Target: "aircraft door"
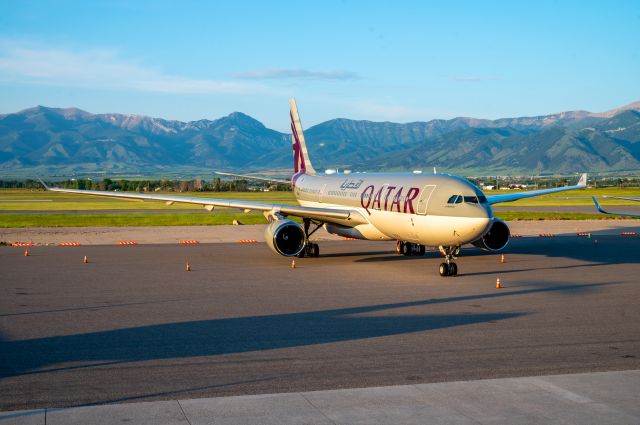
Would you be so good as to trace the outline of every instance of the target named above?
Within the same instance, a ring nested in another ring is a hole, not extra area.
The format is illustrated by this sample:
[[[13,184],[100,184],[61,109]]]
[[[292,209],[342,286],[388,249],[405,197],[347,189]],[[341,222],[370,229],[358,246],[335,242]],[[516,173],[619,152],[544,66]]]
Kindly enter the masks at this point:
[[[427,215],[428,204],[431,196],[436,186],[434,185],[426,185],[423,189],[420,197],[418,201],[417,210],[417,214],[422,215]]]
[[[327,184],[324,184],[321,189],[319,193],[318,202],[323,202],[323,199],[325,195]]]

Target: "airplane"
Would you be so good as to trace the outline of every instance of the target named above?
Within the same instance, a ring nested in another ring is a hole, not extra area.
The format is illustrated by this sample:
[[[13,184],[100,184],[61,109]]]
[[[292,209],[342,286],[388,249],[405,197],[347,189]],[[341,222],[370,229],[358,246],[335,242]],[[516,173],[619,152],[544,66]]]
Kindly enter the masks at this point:
[[[592,196],[593,201],[598,211],[603,214],[614,215],[626,216],[631,217],[640,217],[640,214],[627,213],[617,212],[612,212],[604,210],[598,202],[594,196]],[[607,198],[610,198],[628,200],[638,202],[640,202],[640,197],[617,197],[613,196],[611,197],[607,196]]]
[[[445,260],[439,265],[439,274],[444,277],[458,275],[458,268],[454,260],[464,244],[471,244],[487,251],[499,251],[509,243],[510,232],[506,223],[494,216],[491,205],[551,193],[586,188],[587,175],[583,173],[576,185],[531,191],[486,196],[478,187],[463,177],[441,173],[357,173],[353,174],[319,173],[314,169],[308,153],[296,102],[290,99],[290,110],[294,173],[289,181],[266,179],[261,180],[291,183],[293,193],[299,205],[271,204],[252,201],[187,197],[166,195],[68,189],[49,187],[41,180],[46,190],[118,198],[165,201],[168,206],[177,202],[201,205],[211,212],[216,206],[251,211],[261,211],[268,222],[265,231],[266,242],[275,253],[288,257],[319,257],[319,245],[309,239],[321,227],[331,234],[357,239],[386,241],[397,240],[397,251],[404,255],[423,255],[426,247],[438,247]],[[297,217],[302,219],[302,225],[288,218]],[[225,173],[233,176],[248,177]]]

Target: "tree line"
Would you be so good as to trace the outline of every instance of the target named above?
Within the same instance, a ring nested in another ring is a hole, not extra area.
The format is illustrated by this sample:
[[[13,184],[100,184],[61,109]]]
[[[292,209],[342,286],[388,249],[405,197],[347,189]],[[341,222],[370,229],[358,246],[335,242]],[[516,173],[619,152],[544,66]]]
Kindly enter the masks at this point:
[[[69,189],[112,191],[150,192],[157,191],[188,192],[244,192],[268,190],[273,191],[290,191],[290,186],[286,184],[267,184],[244,180],[223,180],[219,178],[215,178],[209,181],[198,178],[191,180],[169,180],[165,179],[155,180],[151,179],[145,180],[111,179],[94,180],[88,179],[68,179],[61,181],[51,181],[46,183],[49,185]],[[0,180],[0,188],[13,189],[44,189],[38,180],[26,179],[28,180]]]
[[[113,179],[105,178],[101,180],[83,179],[68,179],[60,181],[50,181],[46,183],[53,186],[71,189],[146,192],[160,191],[179,192],[246,192],[267,190],[272,191],[291,191],[290,186],[286,184],[273,184],[244,180],[229,180],[216,177],[209,181],[198,178],[190,180],[149,179],[145,180]],[[494,179],[480,178],[469,178],[474,183],[480,185],[494,184],[498,187],[502,187],[516,184],[526,184],[538,188],[556,187],[576,183],[576,178],[558,177],[528,177],[514,178],[502,177]],[[589,176],[588,185],[596,187],[640,187],[640,177],[596,177]],[[0,189],[44,189],[38,180],[28,179],[26,180],[0,180]]]

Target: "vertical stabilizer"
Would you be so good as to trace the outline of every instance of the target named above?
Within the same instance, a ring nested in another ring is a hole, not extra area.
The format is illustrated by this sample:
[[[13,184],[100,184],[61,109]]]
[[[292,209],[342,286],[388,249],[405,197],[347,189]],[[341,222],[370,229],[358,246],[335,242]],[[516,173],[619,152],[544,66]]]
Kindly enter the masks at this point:
[[[294,163],[294,173],[302,172],[311,175],[315,175],[316,173],[310,161],[304,137],[295,99],[291,98],[289,103],[290,103],[291,128],[292,132],[292,143]]]

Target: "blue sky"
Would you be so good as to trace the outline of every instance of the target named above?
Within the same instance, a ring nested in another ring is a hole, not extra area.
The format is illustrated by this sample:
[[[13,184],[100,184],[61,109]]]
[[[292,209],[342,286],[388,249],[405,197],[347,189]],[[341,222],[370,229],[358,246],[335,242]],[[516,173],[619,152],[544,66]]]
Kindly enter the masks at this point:
[[[403,122],[462,116],[493,118],[542,114],[578,109],[600,112],[640,100],[640,1],[378,1],[232,1],[57,1],[1,0],[0,5],[0,113],[14,112],[37,104],[58,107],[75,106],[95,113],[120,112],[183,120],[214,119],[241,110],[277,130],[288,130],[288,97],[296,96],[305,127],[336,117]]]

